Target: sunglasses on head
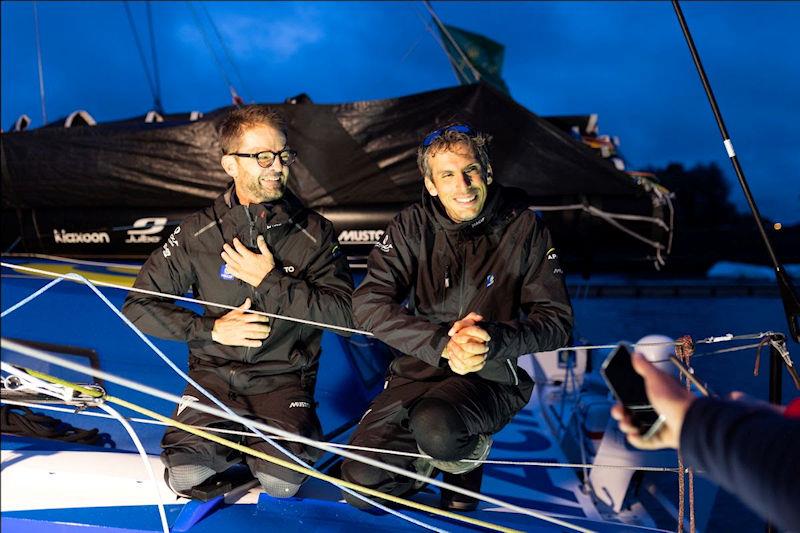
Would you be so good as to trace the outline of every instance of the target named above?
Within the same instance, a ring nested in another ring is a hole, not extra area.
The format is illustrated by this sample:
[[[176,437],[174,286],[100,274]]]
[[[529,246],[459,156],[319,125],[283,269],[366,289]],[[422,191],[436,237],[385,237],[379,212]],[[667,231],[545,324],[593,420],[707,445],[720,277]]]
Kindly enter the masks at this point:
[[[427,135],[425,137],[422,142],[422,147],[428,147],[437,139],[451,131],[465,134],[470,136],[474,136],[475,132],[469,125],[461,123],[456,124],[452,124],[433,131]]]

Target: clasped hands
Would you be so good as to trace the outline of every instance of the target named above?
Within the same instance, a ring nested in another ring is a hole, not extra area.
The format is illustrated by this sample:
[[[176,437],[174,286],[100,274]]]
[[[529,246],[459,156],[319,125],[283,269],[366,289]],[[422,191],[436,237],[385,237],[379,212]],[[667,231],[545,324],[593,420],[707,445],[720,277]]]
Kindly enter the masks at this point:
[[[483,317],[471,311],[467,316],[455,322],[447,334],[451,337],[441,355],[447,361],[452,371],[460,375],[479,371],[485,366],[487,354],[489,350],[488,343],[491,336],[483,329],[476,325]]]

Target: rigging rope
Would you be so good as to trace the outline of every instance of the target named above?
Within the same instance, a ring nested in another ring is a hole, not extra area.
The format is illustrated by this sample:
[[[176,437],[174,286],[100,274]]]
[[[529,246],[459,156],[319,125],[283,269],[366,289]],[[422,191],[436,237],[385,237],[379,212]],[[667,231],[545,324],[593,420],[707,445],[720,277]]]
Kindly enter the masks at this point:
[[[210,53],[224,81],[227,86],[232,98],[234,105],[238,106],[241,100],[221,61],[216,52],[211,44],[209,37],[196,11],[195,7],[191,1],[187,0],[186,2],[191,12],[196,25],[200,32],[204,42]]]
[[[77,280],[87,285],[123,322],[174,371],[185,381],[190,384],[221,409],[231,415],[235,414],[231,409],[192,379],[180,369],[168,358],[137,328],[93,285],[85,277],[73,273],[66,275],[66,279]],[[430,529],[427,525],[387,507],[381,503],[373,501],[358,493],[353,493],[350,489],[337,485],[340,489],[369,504],[397,517],[425,528]],[[260,432],[248,422],[244,422],[245,426],[282,453],[305,468],[312,468],[307,463]],[[23,302],[27,303],[31,298],[26,298]],[[36,297],[44,291],[39,290]],[[20,308],[19,303],[13,309]]]
[[[93,404],[107,413],[109,417],[117,420],[128,433],[131,438],[144,465],[153,487],[156,492],[156,499],[158,511],[163,533],[169,533],[170,529],[166,517],[164,506],[153,469],[147,454],[138,436],[129,423],[118,411],[110,406],[106,405],[99,397]],[[59,399],[60,394],[49,390],[48,383],[36,376],[31,374],[27,374],[6,363],[2,362],[2,369],[15,376],[30,388],[40,393],[52,395]]]
[[[35,34],[37,57],[37,63],[39,83],[40,102],[43,125],[47,124],[46,104],[45,97],[45,91],[43,73],[42,46],[41,45],[38,11],[38,2],[34,0],[32,4],[34,18]]]
[[[152,12],[152,2],[147,0],[146,5],[146,9],[149,33],[150,35],[150,42],[153,65],[154,81],[155,92],[154,101],[155,110],[163,115],[163,107],[161,99],[161,95],[160,78],[157,57],[157,53],[155,41],[155,36],[153,27]]]
[[[0,261],[0,266],[25,272],[51,277],[67,279],[70,281],[83,283],[82,279],[92,285],[146,294],[174,300],[232,310],[239,309],[234,306],[203,300],[142,289],[86,278],[73,273],[62,274],[40,269]],[[354,328],[350,328],[271,313],[253,310],[243,310],[243,312],[310,325],[320,328],[346,332],[368,336],[374,336],[371,332]],[[695,341],[696,344],[710,344],[740,340],[761,339],[776,333],[769,331],[760,333],[736,335],[730,333],[720,336],[713,336]],[[603,345],[578,345],[560,348],[550,351],[557,353],[582,349],[611,349],[616,348],[617,344],[605,344]],[[673,340],[669,342],[643,343],[632,344],[633,347],[677,345]],[[734,351],[743,348],[737,347],[718,351]]]
[[[233,69],[234,73],[239,81],[240,87],[245,90],[246,93],[252,95],[245,85],[244,80],[232,55],[225,41],[222,37],[217,26],[210,15],[206,7],[206,2],[201,2],[200,6],[213,30],[216,37],[219,42],[228,61]]]
[[[472,460],[466,459],[463,461],[472,463],[507,466],[556,468],[598,468],[656,472],[678,472],[678,468],[623,465],[593,464],[589,463],[562,463],[542,461],[525,461],[490,459],[480,460]],[[65,413],[101,418],[111,418],[110,416],[99,413],[83,410],[76,413],[75,409],[64,408],[40,403],[34,403],[9,399],[0,399],[0,403],[16,406],[26,407]],[[410,457],[430,459],[428,455],[418,453],[379,448],[375,448],[330,442],[325,442],[330,446],[343,449]],[[256,433],[229,429],[212,427],[190,426],[199,429],[214,433],[248,437],[257,437]],[[167,424],[154,420],[132,417],[126,417],[128,421],[141,424],[166,426]],[[272,440],[292,442],[297,442],[294,438],[274,437]]]
[[[134,38],[135,43],[138,51],[154,103],[156,107],[160,107],[158,92],[151,75],[144,51],[128,0],[124,0],[123,3]]]
[[[285,437],[293,438],[301,443],[384,470],[461,494],[548,522],[578,531],[588,530],[543,513],[506,502],[493,497],[465,489],[360,455],[332,447],[324,443],[285,431],[281,429],[237,415],[231,415],[219,409],[196,402],[190,408],[240,424],[253,426],[263,431]],[[38,350],[26,346],[6,338],[0,338],[0,347],[55,365],[108,381],[150,396],[175,404],[181,402],[179,397],[144,384],[84,365]],[[159,414],[115,397],[114,402],[146,415],[165,422],[179,424],[178,429],[196,431],[189,427]],[[286,461],[268,456],[270,460],[281,466],[300,472],[302,468]],[[96,391],[70,383],[70,388],[91,396],[98,395]],[[375,491],[379,498],[394,501],[390,495]],[[212,441],[219,442],[223,439],[215,435],[207,434]],[[64,380],[47,376],[63,386]],[[369,489],[356,488],[361,492],[372,494]],[[237,450],[242,451],[238,444],[232,442]],[[453,515],[454,519],[465,518],[460,515]],[[43,377],[40,373],[33,371],[37,377]],[[322,475],[312,471],[315,478]],[[345,481],[340,484],[348,486]],[[106,396],[107,401],[112,397]]]

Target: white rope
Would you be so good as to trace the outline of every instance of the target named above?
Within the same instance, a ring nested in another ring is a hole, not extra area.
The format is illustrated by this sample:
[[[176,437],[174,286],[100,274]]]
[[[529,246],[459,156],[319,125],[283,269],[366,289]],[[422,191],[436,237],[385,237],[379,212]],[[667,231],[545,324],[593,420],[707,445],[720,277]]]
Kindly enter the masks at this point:
[[[156,500],[163,533],[170,533],[163,502],[157,481],[147,454],[136,432],[125,418],[115,409],[101,401],[94,401],[93,405],[105,411],[108,418],[116,419],[128,433],[132,440],[145,467],[146,471],[156,493]],[[0,361],[0,368],[16,377],[29,388],[35,392],[60,397],[63,395],[51,391],[52,384],[18,370],[10,364]],[[72,390],[65,387],[57,386],[67,391],[72,395]]]
[[[129,434],[143,462],[156,494],[158,510],[162,525],[163,533],[169,533],[170,531],[165,512],[164,504],[156,477],[148,456],[138,436],[132,427],[119,412],[107,404],[102,403],[97,406],[114,417],[113,418],[117,419]]]
[[[671,232],[669,225],[659,218],[646,216],[611,212],[602,210],[596,207],[592,206],[595,211],[615,219],[631,220],[649,222],[657,225],[669,232]],[[540,211],[558,211],[581,210],[591,214],[596,214],[591,211],[588,205],[584,204],[567,204],[569,205],[529,206],[529,209]]]
[[[181,370],[165,355],[126,317],[86,278],[76,273],[65,274],[63,279],[77,280],[86,285],[159,357],[183,379],[229,415],[234,415],[233,411],[227,406]],[[441,530],[416,519],[403,514],[349,488],[333,483],[339,489],[383,511],[421,527],[438,532]],[[262,433],[246,418],[245,426],[286,456],[298,464],[305,468],[316,471],[313,467],[289,451],[278,444]],[[37,296],[43,292],[39,290]]]
[[[527,466],[551,468],[602,468],[638,471],[667,472],[677,472],[676,468],[642,466],[620,465],[545,462],[537,461],[524,461],[488,459],[484,460],[473,460],[466,459],[462,461],[480,464],[511,466]],[[113,418],[102,413],[72,409],[50,405],[7,399],[0,399],[0,403],[65,413],[70,414],[76,414],[99,418]],[[418,453],[337,443],[328,441],[328,445],[336,448],[426,459],[432,459],[428,455]],[[252,432],[212,427],[190,426],[194,428],[214,433],[248,437],[254,437],[258,435]],[[168,426],[168,424],[157,420],[129,417],[128,421],[147,425]],[[292,442],[297,442],[293,438],[273,437],[273,440]]]
[[[243,312],[309,325],[319,328],[334,330],[369,336],[374,336],[371,332],[308,320],[277,314],[253,310],[242,310],[235,306],[203,300],[132,287],[86,278],[73,273],[63,274],[56,273],[45,270],[4,262],[0,262],[0,266],[22,271],[51,277],[62,278],[72,281],[82,282],[81,279],[86,279],[90,285],[99,286],[156,296],[169,299],[232,310],[239,310]]]
[[[81,277],[75,278],[76,274],[61,274],[39,269],[4,262],[0,262],[0,266],[41,275],[81,282],[81,279],[85,279],[92,285],[147,294],[170,299],[233,310],[239,308],[232,306],[214,302],[124,286]],[[296,318],[283,315],[252,310],[241,310],[244,312],[311,325],[321,328],[331,329],[369,336],[374,336],[371,332]],[[739,340],[760,339],[776,333],[769,331],[752,334],[734,335],[730,333],[720,336],[710,337],[694,341],[695,344],[707,344]],[[556,352],[571,351],[579,349],[614,349],[618,344],[606,344],[604,345],[594,345],[562,347],[551,351]],[[642,343],[634,344],[633,347],[648,346],[680,345],[676,342],[660,342],[658,343]]]
[[[21,300],[7,309],[0,313],[0,318],[2,318],[25,305],[40,295],[48,290],[53,286],[63,281],[63,278],[56,278],[44,286],[27,297]]]
[[[234,422],[280,436],[294,439],[298,442],[310,446],[418,481],[454,492],[563,527],[577,531],[590,532],[586,529],[540,512],[503,501],[496,498],[440,481],[360,455],[305,437],[233,414],[229,414],[219,409],[205,405],[199,402],[193,402],[191,408]],[[181,402],[179,397],[141,383],[80,364],[21,344],[5,338],[0,338],[0,347],[55,365],[86,374],[174,404]]]
[[[12,253],[3,255],[7,257],[18,258],[33,258],[50,260],[60,262],[71,263],[90,266],[109,267],[114,268],[129,269],[137,271],[141,269],[141,265],[135,264],[128,264],[108,262],[103,262],[77,259],[45,254],[31,253]]]

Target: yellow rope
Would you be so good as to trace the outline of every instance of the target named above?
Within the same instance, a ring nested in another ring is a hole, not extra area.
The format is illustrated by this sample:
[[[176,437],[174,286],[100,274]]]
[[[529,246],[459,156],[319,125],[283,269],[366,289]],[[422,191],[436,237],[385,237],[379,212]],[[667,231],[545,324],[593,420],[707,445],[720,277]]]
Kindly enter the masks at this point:
[[[57,385],[61,385],[94,398],[100,398],[127,408],[176,428],[212,441],[230,448],[308,476],[349,488],[368,495],[422,511],[496,531],[507,533],[523,533],[520,531],[447,511],[381,492],[333,477],[266,454],[218,436],[182,423],[145,408],[116,397],[99,392],[53,376],[29,369],[25,369],[30,375]]]

